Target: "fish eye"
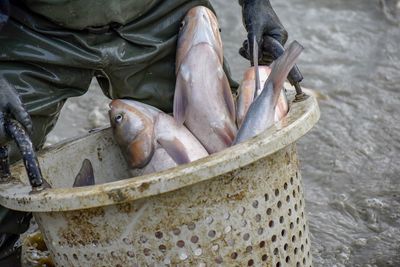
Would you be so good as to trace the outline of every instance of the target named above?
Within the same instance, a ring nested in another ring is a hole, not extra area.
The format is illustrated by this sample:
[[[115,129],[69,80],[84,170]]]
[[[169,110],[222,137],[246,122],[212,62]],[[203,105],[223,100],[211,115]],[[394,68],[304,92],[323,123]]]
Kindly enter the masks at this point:
[[[181,20],[180,26],[180,30],[182,30],[182,29],[185,25],[186,24],[184,20],[182,22]]]
[[[117,114],[114,119],[114,120],[116,124],[120,124],[122,122],[123,118],[123,114]]]

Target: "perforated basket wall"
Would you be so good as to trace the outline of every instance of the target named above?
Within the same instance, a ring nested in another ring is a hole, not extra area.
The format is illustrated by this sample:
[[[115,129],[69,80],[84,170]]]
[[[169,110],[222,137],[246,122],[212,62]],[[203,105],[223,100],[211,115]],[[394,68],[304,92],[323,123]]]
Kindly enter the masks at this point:
[[[304,198],[295,145],[291,145],[274,154],[245,167],[215,178],[171,192],[128,203],[78,211],[43,213],[34,214],[44,234],[49,248],[58,266],[275,266],[312,266],[309,233],[304,207]]]

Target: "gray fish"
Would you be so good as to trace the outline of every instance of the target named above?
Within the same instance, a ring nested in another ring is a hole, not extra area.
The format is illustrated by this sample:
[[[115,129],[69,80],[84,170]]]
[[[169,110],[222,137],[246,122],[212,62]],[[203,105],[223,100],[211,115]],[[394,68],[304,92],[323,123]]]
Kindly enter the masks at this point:
[[[178,43],[176,63],[176,69],[177,77],[174,100],[174,117],[179,124],[184,124],[199,140],[209,153],[214,153],[230,146],[235,137],[237,130],[235,122],[235,109],[234,102],[229,83],[223,69],[223,52],[221,39],[217,20],[214,14],[208,9],[204,7],[197,7],[190,10],[185,17],[179,36]]]
[[[276,113],[276,109],[283,85],[286,78],[291,69],[294,65],[296,60],[304,48],[296,41],[293,41],[283,55],[273,62],[271,69],[271,73],[268,78],[261,93],[251,105],[240,128],[233,144],[240,143],[259,134],[271,126],[272,126],[275,120]]]
[[[81,168],[76,177],[74,181],[73,187],[80,187],[94,185],[95,183],[95,181],[93,169],[91,162],[89,161],[91,160],[85,159],[82,164]]]
[[[146,174],[164,170],[199,159],[208,155],[206,150],[187,128],[177,123],[174,118],[151,106],[132,100],[116,100],[111,101],[109,115],[115,139],[127,161],[133,175]]]

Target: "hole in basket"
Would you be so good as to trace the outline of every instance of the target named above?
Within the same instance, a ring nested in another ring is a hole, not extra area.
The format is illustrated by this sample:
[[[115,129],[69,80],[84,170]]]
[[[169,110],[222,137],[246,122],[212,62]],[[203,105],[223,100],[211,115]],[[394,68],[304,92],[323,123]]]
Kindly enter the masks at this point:
[[[303,213],[302,211],[301,216],[304,220],[304,212]]]
[[[303,237],[302,236],[302,231],[299,231],[299,238]]]
[[[183,240],[179,240],[179,242],[178,240],[176,245],[181,248],[183,248],[185,246],[185,242]]]
[[[246,252],[249,253],[251,253],[252,249],[253,250],[252,246],[247,246],[246,248]]]
[[[98,252],[97,257],[98,259],[102,260],[104,258],[103,254],[99,253]]]
[[[299,217],[297,217],[296,222],[298,225],[300,221]]]
[[[262,254],[262,261],[267,261],[268,257],[265,253],[263,256]]]
[[[303,227],[303,231],[307,230],[306,229],[306,225],[304,223]]]
[[[131,245],[132,243],[132,241],[131,240],[127,238],[123,238],[123,242],[127,245]]]
[[[289,264],[290,258],[288,255],[285,260],[287,264],[288,262]]]
[[[297,188],[297,192],[300,193],[300,186],[298,184]]]
[[[213,218],[209,216],[209,217],[206,218],[206,223],[208,224],[212,224],[214,220]]]
[[[284,235],[285,237],[286,231],[284,228],[281,232],[281,236],[283,237]]]
[[[286,191],[288,187],[287,183],[284,183],[284,188]]]
[[[280,267],[281,265],[281,263],[279,261],[276,265],[276,267]]]
[[[271,239],[273,243],[274,242],[275,242],[277,238],[276,235],[273,235]]]
[[[215,261],[217,264],[221,264],[223,261],[222,257],[220,256],[218,256],[215,260]]]
[[[143,252],[145,256],[149,256],[151,252],[152,251],[148,248],[145,248],[143,251]]]
[[[303,263],[305,266],[306,262],[306,259],[304,257],[303,259]]]
[[[284,250],[286,251],[288,248],[288,244],[286,242],[284,245]]]
[[[301,266],[299,261],[298,263],[297,261],[296,266],[296,267],[300,267]]]
[[[265,201],[268,201],[269,200],[269,196],[270,195],[266,194],[264,196]]]
[[[252,204],[253,208],[258,208],[259,203],[258,202],[256,199]]]
[[[277,202],[277,207],[280,208],[281,208],[282,204],[282,202],[280,201]]]
[[[271,215],[272,211],[272,209],[270,208],[268,208],[266,213],[268,214],[266,215]]]
[[[265,241],[261,241],[259,245],[261,249],[262,248],[265,247]]]
[[[195,223],[192,222],[187,225],[187,226],[189,230],[194,230],[196,227]]]
[[[292,242],[295,242],[296,238],[294,234],[292,237]]]
[[[302,200],[299,201],[300,207],[302,207]]]
[[[301,251],[304,252],[304,245],[301,245]]]
[[[269,223],[269,227],[272,228],[274,226],[274,222],[272,219]]]
[[[279,220],[280,223],[282,224],[284,221],[284,217],[282,215]]]
[[[243,235],[243,239],[246,241],[249,240],[250,236],[248,233],[246,233]]]
[[[292,214],[292,210],[290,209],[288,209],[288,216],[291,216]]]
[[[232,260],[233,259],[237,259],[238,255],[238,253],[237,252],[233,252],[231,255]]]
[[[293,229],[294,227],[294,223],[292,221],[290,224],[290,229]]]
[[[293,185],[293,177],[291,177],[290,180],[291,185]]]
[[[293,190],[292,194],[295,199],[296,196],[296,192],[297,191]]]
[[[273,255],[278,255],[278,251],[279,253],[278,248],[275,248],[273,252],[275,254]]]
[[[199,239],[199,237],[195,235],[193,236],[192,236],[190,240],[191,240],[192,243],[197,243]]]
[[[298,207],[296,203],[294,207],[295,211],[299,210],[298,209]]]
[[[173,230],[173,234],[175,235],[179,235],[181,232],[182,231],[178,228],[174,228]]]
[[[275,189],[275,196],[278,196],[279,194],[279,189]]]
[[[259,214],[258,213],[255,217],[255,221],[258,222],[262,221],[261,220],[261,215]]]
[[[128,257],[129,257],[133,258],[135,255],[133,251],[128,251],[127,253]]]
[[[208,233],[208,236],[211,238],[215,237],[216,233],[214,230],[210,230]]]
[[[248,262],[248,266],[253,266],[254,262],[253,258],[252,260],[251,258]]]
[[[286,201],[287,202],[289,203],[290,201],[290,196],[288,195],[287,194]]]
[[[74,259],[77,260],[78,260],[78,258],[77,254],[74,253],[73,256]]]
[[[308,246],[308,239],[306,239],[306,243]]]
[[[259,228],[257,231],[258,234],[261,235],[263,234],[264,229],[263,228]]]
[[[294,254],[297,255],[298,250],[297,246],[294,250]]]

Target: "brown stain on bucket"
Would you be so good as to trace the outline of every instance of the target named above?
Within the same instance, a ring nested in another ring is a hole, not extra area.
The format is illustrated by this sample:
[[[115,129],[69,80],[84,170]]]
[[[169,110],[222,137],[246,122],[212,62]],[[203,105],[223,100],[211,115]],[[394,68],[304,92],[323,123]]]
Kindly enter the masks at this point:
[[[80,210],[63,213],[67,222],[67,227],[59,229],[59,235],[61,239],[66,241],[59,245],[77,246],[78,245],[86,245],[91,244],[95,245],[104,242],[102,235],[97,231],[99,230],[96,225],[95,222],[104,218],[105,213],[103,208],[96,208],[94,209]]]

